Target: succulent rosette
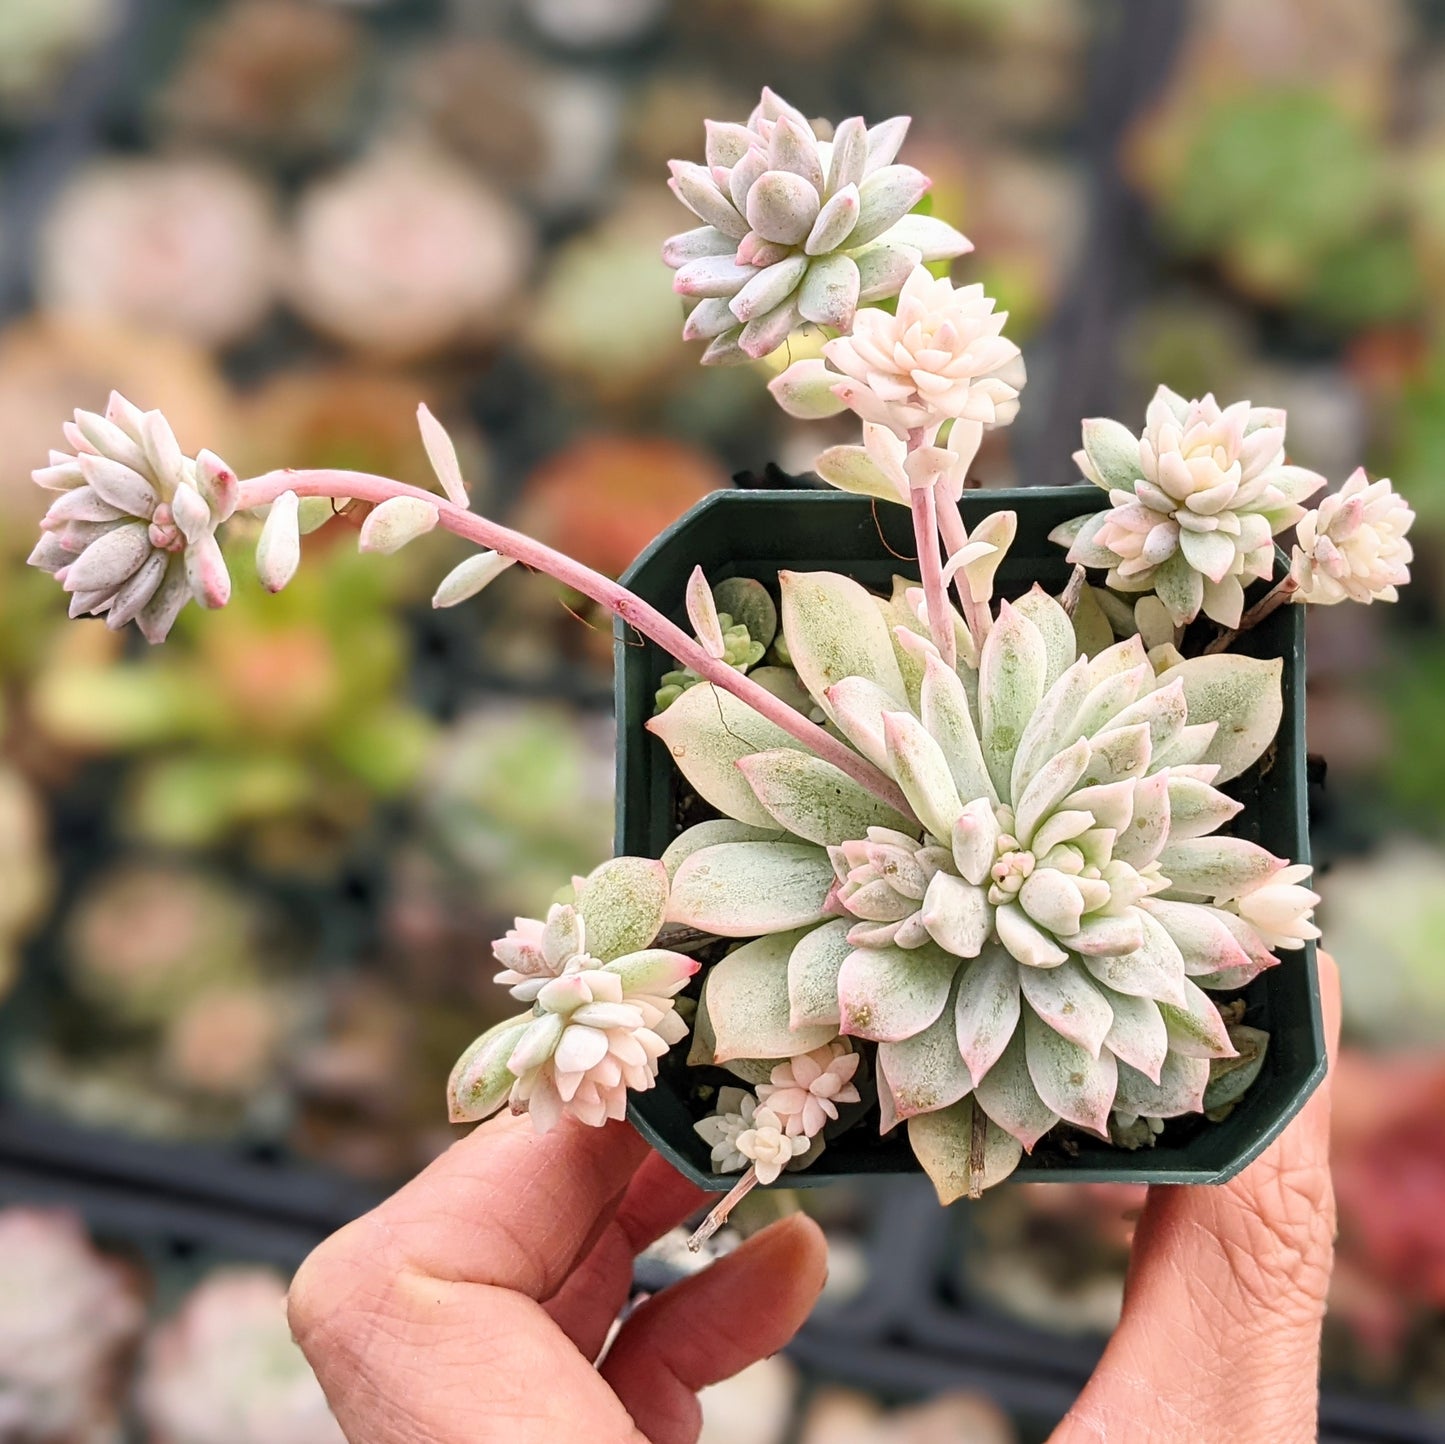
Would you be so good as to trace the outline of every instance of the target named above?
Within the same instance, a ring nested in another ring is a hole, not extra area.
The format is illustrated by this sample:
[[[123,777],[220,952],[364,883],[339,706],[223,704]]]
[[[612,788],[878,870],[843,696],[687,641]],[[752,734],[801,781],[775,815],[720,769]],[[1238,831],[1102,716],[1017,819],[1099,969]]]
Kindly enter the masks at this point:
[[[1376,600],[1396,601],[1399,586],[1408,582],[1413,549],[1406,538],[1416,515],[1386,478],[1371,483],[1362,468],[1352,474],[1337,493],[1325,498],[1317,510],[1308,513],[1298,522],[1290,575],[1299,600],[1325,605],[1351,600],[1368,604]]]
[[[781,574],[783,635],[800,680],[837,729],[900,788],[907,809],[890,806],[707,683],[690,690],[651,723],[694,789],[729,818],[685,831],[663,859],[672,873],[667,920],[744,942],[706,973],[692,1061],[784,1060],[810,1054],[840,1035],[875,1042],[883,1129],[907,1120],[914,1148],[945,1194],[997,1180],[1061,1120],[1107,1138],[1112,1118],[1165,1118],[1201,1109],[1212,1063],[1236,1054],[1225,1021],[1205,988],[1236,989],[1313,935],[1314,894],[1301,885],[1308,873],[1247,840],[1215,835],[1241,808],[1216,786],[1249,768],[1273,738],[1281,716],[1280,662],[1220,656],[1193,657],[1157,674],[1138,636],[1080,656],[1072,618],[1040,588],[999,609],[974,668],[947,666],[907,610],[834,573]],[[976,1118],[983,1131],[982,1179],[966,1176]]]
[[[457,1063],[448,1089],[453,1122],[485,1118],[509,1101],[514,1112],[528,1112],[539,1133],[550,1129],[567,1114],[595,1127],[626,1115],[628,1089],[642,1091],[654,1086],[659,1058],[688,1033],[674,998],[698,969],[697,963],[682,954],[650,946],[662,924],[667,896],[667,872],[659,861],[619,857],[577,882],[577,904],[554,904],[545,920],[522,919],[493,949],[503,968],[497,977],[519,1000],[532,1003],[532,1013],[501,1023],[478,1038]]]
[[[192,459],[184,455],[168,423],[158,411],[143,412],[113,392],[104,415],[80,410],[63,429],[74,454],[52,450],[49,465],[32,473],[38,485],[57,494],[43,517],[41,539],[29,557],[30,564],[53,574],[71,596],[70,616],[102,615],[114,630],[134,619],[149,642],[163,641],[185,603],[193,599],[209,609],[224,606],[230,597],[230,580],[215,532],[235,509],[240,486],[234,472],[209,450]]]
[[[670,189],[704,225],[669,238],[662,251],[665,262],[675,270],[674,290],[695,301],[683,332],[686,339],[707,341],[703,364],[732,364],[768,355],[805,321],[842,331],[852,327],[859,304],[895,297],[920,262],[951,259],[972,249],[966,238],[939,218],[910,213],[931,185],[922,171],[894,162],[909,127],[908,117],[896,117],[869,128],[859,116],[844,121],[825,139],[797,109],[767,88],[746,124],[707,122],[705,164],[673,160]]]
[[[1222,409],[1212,395],[1191,402],[1161,385],[1147,409],[1145,431],[1138,437],[1117,421],[1099,418],[1083,422],[1083,448],[1073,458],[1086,477],[1109,494],[1111,508],[1065,523],[1051,537],[1068,548],[1071,562],[1108,569],[1108,585],[1125,592],[1155,591],[1177,626],[1187,624],[1201,612],[1227,628],[1239,626],[1247,584],[1273,573],[1273,538],[1306,516],[1300,503],[1324,486],[1324,477],[1285,460],[1285,412],[1240,401]]]

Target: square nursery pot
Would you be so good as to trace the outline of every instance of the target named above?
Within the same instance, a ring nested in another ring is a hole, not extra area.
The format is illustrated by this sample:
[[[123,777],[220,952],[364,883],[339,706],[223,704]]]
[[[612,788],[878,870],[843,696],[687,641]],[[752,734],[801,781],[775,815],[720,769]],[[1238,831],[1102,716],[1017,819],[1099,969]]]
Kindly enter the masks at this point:
[[[904,508],[841,492],[738,490],[711,494],[655,540],[623,578],[629,587],[687,629],[683,591],[692,566],[700,564],[713,584],[737,574],[757,579],[775,592],[778,570],[833,570],[886,594],[894,574],[916,575],[911,520]],[[1313,943],[1257,977],[1241,994],[1247,1004],[1246,1023],[1269,1031],[1271,1040],[1262,1074],[1229,1116],[1217,1124],[1198,1116],[1169,1120],[1155,1146],[1130,1152],[1077,1132],[1047,1136],[1011,1175],[1014,1180],[1199,1184],[1226,1182],[1257,1156],[1293,1118],[1325,1073],[1326,1059]],[[615,631],[617,741],[617,852],[657,858],[679,831],[684,808],[696,805],[662,743],[645,730],[661,675],[673,665],[662,650],[619,625]],[[1304,715],[1304,609],[1285,605],[1234,645],[1241,654],[1283,657],[1283,720],[1273,749],[1224,789],[1246,804],[1231,830],[1295,861],[1309,862]],[[966,492],[960,508],[970,529],[992,510],[1017,511],[1018,536],[996,580],[999,595],[1017,597],[1036,581],[1057,595],[1071,574],[1062,549],[1046,539],[1055,525],[1099,506],[1099,490],[1087,486]],[[632,1097],[632,1122],[675,1166],[706,1189],[726,1192],[737,1178],[712,1172],[708,1148],[694,1131],[688,1091],[700,1081],[737,1082],[722,1070],[689,1069],[680,1047],[665,1058],[656,1088]],[[862,1175],[921,1172],[901,1129],[881,1140],[865,1123],[832,1140],[815,1166],[787,1175],[788,1187],[822,1185]],[[687,812],[689,823],[712,814]]]

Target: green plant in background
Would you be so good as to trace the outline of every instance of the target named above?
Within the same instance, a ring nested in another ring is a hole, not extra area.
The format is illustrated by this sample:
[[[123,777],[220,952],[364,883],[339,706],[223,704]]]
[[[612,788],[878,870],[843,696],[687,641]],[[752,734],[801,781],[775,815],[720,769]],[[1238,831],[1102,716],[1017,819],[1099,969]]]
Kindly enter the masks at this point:
[[[212,626],[196,626],[194,613],[181,617],[175,648],[133,659],[115,653],[100,634],[83,648],[58,652],[36,683],[32,706],[38,723],[58,743],[84,751],[129,751],[140,757],[121,822],[138,836],[167,845],[208,846],[234,837],[250,841],[264,862],[283,867],[324,868],[347,833],[364,823],[374,799],[399,796],[420,773],[434,728],[421,712],[396,697],[407,662],[407,635],[395,609],[396,584],[374,560],[339,547],[322,549],[318,568],[282,599],[271,600],[254,576],[238,576],[231,603]]]
[[[19,948],[43,914],[53,890],[52,868],[47,848],[40,801],[26,779],[14,769],[0,762],[0,876],[5,880],[0,892],[0,999],[8,992],[19,971]]]
[[[1393,201],[1389,167],[1376,130],[1329,91],[1295,87],[1262,87],[1257,90],[1231,90],[1196,103],[1156,149],[1148,179],[1167,235],[1187,254],[1212,258],[1245,294],[1268,303],[1299,305],[1336,324],[1356,325],[1401,317],[1419,302],[1419,273]]]

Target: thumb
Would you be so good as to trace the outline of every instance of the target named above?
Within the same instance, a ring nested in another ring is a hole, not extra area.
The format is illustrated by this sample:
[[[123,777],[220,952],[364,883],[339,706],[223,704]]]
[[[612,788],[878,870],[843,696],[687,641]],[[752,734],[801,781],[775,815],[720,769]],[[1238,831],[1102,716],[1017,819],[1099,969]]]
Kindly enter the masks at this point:
[[[781,1349],[804,1323],[826,1279],[827,1251],[822,1229],[806,1215],[795,1214],[766,1228],[707,1269],[672,1286],[642,1305],[624,1325],[600,1370],[651,1444],[694,1444],[702,1426],[696,1390],[727,1378]]]
[[[1096,1373],[1054,1441],[1102,1438],[1121,1441],[1181,1439],[1229,1439],[1244,1444],[1286,1444],[1315,1439],[1320,1335],[1333,1256],[1335,1211],[1328,1164],[1330,1081],[1328,1077],[1277,1141],[1235,1180],[1217,1187],[1152,1187],[1134,1241],[1123,1316]],[[1333,958],[1318,954],[1325,1032],[1333,1065],[1340,1024],[1339,978]]]

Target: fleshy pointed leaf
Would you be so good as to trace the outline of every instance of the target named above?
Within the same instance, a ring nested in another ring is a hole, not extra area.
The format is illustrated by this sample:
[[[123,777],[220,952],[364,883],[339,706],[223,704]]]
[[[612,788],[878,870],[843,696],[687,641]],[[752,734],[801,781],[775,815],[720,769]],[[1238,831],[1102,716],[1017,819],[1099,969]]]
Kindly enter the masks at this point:
[[[740,758],[737,764],[758,799],[779,825],[798,837],[820,845],[836,845],[865,836],[871,826],[906,832],[913,828],[914,822],[874,797],[834,765],[797,749],[781,748]]]
[[[457,1123],[478,1121],[496,1111],[508,1097],[517,1077],[506,1066],[522,1036],[533,1020],[531,1014],[497,1024],[475,1040],[458,1059],[448,1082],[448,1101],[450,1122]]]
[[[463,479],[455,446],[446,430],[424,403],[418,406],[417,416],[424,447],[433,470],[447,498],[454,504],[463,508],[469,508],[469,496]]]
[[[1186,999],[1186,981],[1183,957],[1170,935],[1156,919],[1137,907],[1131,911],[1142,926],[1144,940],[1139,948],[1125,953],[1097,956],[1083,955],[1084,965],[1095,978],[1115,991],[1183,1006]]]
[[[878,1071],[887,1079],[896,1121],[951,1106],[970,1091],[973,1085],[971,1075],[958,1050],[954,1029],[952,1008],[946,1005],[937,1018],[920,1032],[905,1040],[879,1043],[877,1058]]]
[[[361,551],[383,554],[393,553],[412,541],[434,529],[439,522],[440,514],[436,506],[419,498],[408,496],[394,496],[374,507],[362,524],[358,544]]]
[[[1020,970],[1019,982],[1024,998],[1035,1013],[1059,1034],[1096,1056],[1112,1024],[1113,1013],[1102,991],[1096,986],[1076,960],[1070,958],[1058,967],[1047,969],[1030,968]]]
[[[929,881],[921,910],[922,921],[931,937],[948,952],[963,958],[976,958],[988,936],[991,919],[990,909],[983,889],[947,872],[940,871]]]
[[[1120,1112],[1153,1118],[1168,1118],[1201,1111],[1210,1071],[1210,1060],[1186,1056],[1171,1050],[1162,1065],[1159,1082],[1155,1084],[1141,1072],[1124,1063],[1119,1063],[1115,1105]]]
[[[1005,602],[984,644],[980,664],[979,687],[983,755],[991,777],[1001,797],[1009,788],[1015,751],[1028,722],[1042,700],[1048,663],[1046,642],[1036,626]]]
[[[665,850],[661,858],[670,879],[686,858],[706,847],[727,842],[752,841],[784,841],[791,840],[785,830],[776,827],[760,828],[729,818],[707,820],[684,830]]]
[[[1138,1070],[1157,1084],[1169,1046],[1169,1038],[1159,1006],[1153,1000],[1102,989],[1113,1012],[1113,1019],[1103,1045],[1121,1061]]]
[[[784,572],[779,573],[782,629],[793,665],[804,685],[832,716],[826,690],[847,677],[861,677],[878,686],[903,706],[906,695],[889,631],[873,596],[853,580],[831,572]]]
[[[663,925],[669,888],[667,870],[663,862],[637,857],[618,857],[603,863],[586,877],[579,890],[575,905],[584,922],[587,952],[603,962],[649,947]]]
[[[691,854],[675,871],[666,919],[724,937],[749,937],[795,929],[821,921],[826,916],[827,900],[836,876],[824,849],[796,842],[737,842],[714,845]]]
[[[1160,1008],[1170,1040],[1171,1050],[1187,1056],[1214,1059],[1234,1056],[1235,1051],[1224,1022],[1212,1000],[1193,981],[1186,980],[1184,1006],[1162,1003]]]
[[[965,802],[982,797],[996,805],[999,798],[985,763],[966,689],[957,672],[931,653],[925,659],[920,698],[922,720],[927,732],[939,743],[961,799]]]
[[[917,1115],[908,1121],[909,1142],[924,1171],[930,1176],[941,1204],[947,1206],[963,1196],[976,1197],[1013,1173],[1022,1155],[1022,1146],[976,1108],[972,1097],[967,1096],[948,1108]]]
[[[813,1050],[837,1037],[837,1027],[826,1025],[791,1026],[788,987],[788,958],[805,933],[797,930],[760,938],[735,949],[706,973],[703,995],[714,1044],[712,1062],[720,1064],[736,1059],[755,1058],[787,1059]]]
[[[515,559],[504,556],[494,551],[483,551],[466,559],[455,567],[441,582],[432,599],[433,608],[451,608],[474,596],[515,563]]]
[[[1108,488],[1132,490],[1134,482],[1142,477],[1139,439],[1119,422],[1106,418],[1088,418],[1082,424],[1084,450],[1095,472]]]
[[[1063,1037],[1029,1007],[1024,1007],[1022,1020],[1029,1073],[1044,1105],[1065,1120],[1106,1137],[1108,1119],[1114,1100],[1117,1078],[1117,1063],[1113,1054],[1104,1049],[1095,1059],[1087,1050]]]
[[[1007,1047],[988,1073],[976,1086],[974,1096],[987,1115],[1030,1154],[1039,1140],[1059,1121],[1059,1116],[1042,1101],[1029,1071],[1023,1029],[1016,1029]]]
[[[1157,920],[1179,948],[1186,973],[1193,978],[1250,966],[1250,955],[1236,938],[1229,924],[1231,914],[1208,905],[1151,898],[1141,904],[1142,908]]]
[[[300,561],[299,499],[295,491],[286,491],[276,498],[263,526],[256,548],[256,563],[259,578],[266,589],[274,593],[283,589],[294,576]]]
[[[694,566],[686,587],[686,608],[690,622],[703,648],[715,659],[722,659],[727,651],[711,589],[700,566]]]
[[[840,918],[828,921],[803,934],[792,950],[787,963],[791,1026],[825,1025],[837,1029],[840,1022],[838,995],[838,976],[844,962],[854,949],[847,937],[853,923],[852,918]]]
[[[706,682],[685,690],[665,711],[650,720],[646,727],[664,742],[677,766],[701,797],[731,818],[768,830],[776,825],[736,765],[741,756],[781,748],[802,749],[800,742],[731,694]]]
[[[1188,720],[1191,726],[1218,721],[1219,729],[1200,760],[1221,765],[1217,781],[1226,781],[1242,773],[1259,758],[1276,736],[1283,713],[1281,682],[1284,661],[1279,658],[1259,659],[1228,653],[1191,658],[1161,675],[1160,685],[1176,680],[1181,681],[1188,706]]]
[[[904,949],[892,946],[855,949],[841,966],[838,983],[842,1033],[879,1041],[898,1041],[915,1035],[938,1018],[948,999],[959,960],[929,943],[918,948]]]
[[[1019,966],[1009,953],[996,943],[986,946],[978,958],[966,966],[960,977],[955,1013],[957,1047],[975,1080],[986,1078],[1015,1033],[1020,1015]]]
[[[1062,606],[1037,584],[1011,605],[1036,626],[1044,640],[1047,660],[1045,676],[1045,689],[1051,687],[1075,660],[1078,654],[1076,637],[1072,620]]]
[[[963,807],[946,758],[938,744],[910,712],[889,712],[882,715],[889,770],[924,827],[939,839],[949,839]]]
[[[1237,837],[1205,837],[1179,841],[1165,848],[1159,859],[1162,872],[1172,882],[1172,891],[1222,901],[1233,899],[1269,877],[1283,865],[1280,861],[1259,845]]]

